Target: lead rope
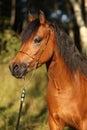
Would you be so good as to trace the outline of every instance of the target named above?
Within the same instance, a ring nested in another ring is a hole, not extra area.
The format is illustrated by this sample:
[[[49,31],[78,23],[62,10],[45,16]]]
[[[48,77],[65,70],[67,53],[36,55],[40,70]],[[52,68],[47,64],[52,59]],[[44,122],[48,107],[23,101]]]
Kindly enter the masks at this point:
[[[26,87],[29,83],[30,85],[30,82],[32,79],[36,71],[37,65],[38,65],[38,61],[37,61],[34,66],[34,70],[28,82],[26,84],[26,80],[24,78],[24,86],[22,90],[21,96],[20,105],[19,111],[18,118],[16,126],[16,130],[18,130],[20,122],[20,119],[22,112],[23,103],[25,98]]]
[[[25,96],[25,88],[23,88],[21,95],[20,108],[19,109],[18,120],[17,121],[16,130],[18,130],[20,121],[21,114],[22,112],[22,108]]]

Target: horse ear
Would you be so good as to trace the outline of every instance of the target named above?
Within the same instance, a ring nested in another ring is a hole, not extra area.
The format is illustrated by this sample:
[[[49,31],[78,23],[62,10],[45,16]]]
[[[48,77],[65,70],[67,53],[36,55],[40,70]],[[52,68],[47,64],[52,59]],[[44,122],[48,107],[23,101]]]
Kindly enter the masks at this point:
[[[39,18],[40,22],[40,24],[43,24],[43,26],[46,22],[46,20],[44,12],[40,10]]]
[[[28,21],[31,22],[35,20],[35,19],[29,11],[28,16]]]

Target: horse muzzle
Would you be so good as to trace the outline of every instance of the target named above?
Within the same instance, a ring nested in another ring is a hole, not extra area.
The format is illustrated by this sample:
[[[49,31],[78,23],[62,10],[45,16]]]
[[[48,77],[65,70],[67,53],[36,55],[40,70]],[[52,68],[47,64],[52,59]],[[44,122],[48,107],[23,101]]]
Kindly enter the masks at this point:
[[[14,63],[10,65],[9,67],[12,74],[14,76],[17,78],[24,78],[25,74],[26,75],[28,67],[30,66],[24,63],[19,64],[21,63]]]

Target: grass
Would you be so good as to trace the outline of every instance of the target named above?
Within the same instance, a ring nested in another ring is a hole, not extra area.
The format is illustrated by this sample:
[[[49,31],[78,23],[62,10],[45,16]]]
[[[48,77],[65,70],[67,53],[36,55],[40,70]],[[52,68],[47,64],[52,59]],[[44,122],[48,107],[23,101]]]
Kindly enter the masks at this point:
[[[27,129],[33,130],[31,129],[35,130],[39,129],[41,130],[46,129],[48,130],[47,113],[45,94],[46,93],[47,79],[45,66],[44,66],[39,69],[37,69],[36,73],[30,84],[27,85],[25,101],[24,102],[21,119],[20,124],[20,129],[18,130],[29,130]],[[8,64],[4,64],[0,65],[0,74],[1,72],[0,81],[0,90],[1,88],[0,95],[0,129],[3,130],[15,130],[15,128],[17,120],[19,108],[20,102],[20,97],[21,93],[24,83],[24,81],[20,79],[17,79],[12,76],[11,76],[10,72],[8,68]],[[27,75],[27,80],[31,77],[31,73]]]

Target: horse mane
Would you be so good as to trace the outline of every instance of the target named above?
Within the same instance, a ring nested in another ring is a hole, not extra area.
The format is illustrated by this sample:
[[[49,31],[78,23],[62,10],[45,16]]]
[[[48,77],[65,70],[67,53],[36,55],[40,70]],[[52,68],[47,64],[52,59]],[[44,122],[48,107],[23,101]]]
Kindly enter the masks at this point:
[[[39,19],[35,19],[35,20],[27,24],[26,28],[22,31],[21,36],[22,43],[26,42],[31,36],[34,32],[35,33],[40,25]]]
[[[74,71],[78,69],[80,72],[87,76],[87,58],[82,55],[78,50],[74,42],[70,37],[70,36],[67,35],[64,31],[59,28],[57,24],[54,24],[54,28],[56,36],[58,47],[59,54],[61,55],[61,58],[62,56],[64,60],[67,65],[71,71]]]

